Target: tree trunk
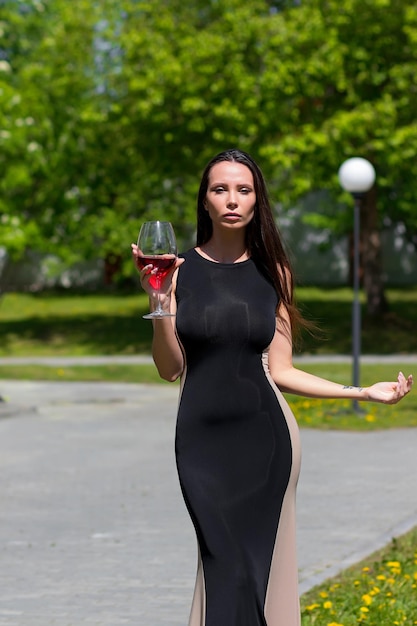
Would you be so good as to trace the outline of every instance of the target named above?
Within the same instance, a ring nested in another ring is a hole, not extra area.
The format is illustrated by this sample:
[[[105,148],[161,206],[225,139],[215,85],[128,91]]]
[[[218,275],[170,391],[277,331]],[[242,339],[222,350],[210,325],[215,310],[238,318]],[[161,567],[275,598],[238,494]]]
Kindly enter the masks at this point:
[[[118,254],[108,253],[104,260],[104,278],[105,284],[109,286],[113,285],[115,276],[120,270],[122,266],[122,256]]]
[[[369,316],[380,316],[388,310],[388,303],[384,291],[382,271],[382,250],[380,233],[378,227],[378,219],[376,197],[376,190],[374,186],[366,195],[361,202],[360,216],[361,226],[361,260],[363,284],[367,300],[367,311]]]

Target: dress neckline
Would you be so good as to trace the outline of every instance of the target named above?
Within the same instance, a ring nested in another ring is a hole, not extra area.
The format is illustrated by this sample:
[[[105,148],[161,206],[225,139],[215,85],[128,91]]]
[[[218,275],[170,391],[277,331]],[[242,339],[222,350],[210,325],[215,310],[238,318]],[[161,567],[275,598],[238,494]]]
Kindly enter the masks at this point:
[[[212,265],[217,266],[230,267],[241,266],[251,262],[252,259],[250,258],[235,262],[228,263],[220,262],[213,260],[210,259],[204,256],[194,248],[190,249],[194,254],[196,256],[203,261],[204,261],[211,264]]]

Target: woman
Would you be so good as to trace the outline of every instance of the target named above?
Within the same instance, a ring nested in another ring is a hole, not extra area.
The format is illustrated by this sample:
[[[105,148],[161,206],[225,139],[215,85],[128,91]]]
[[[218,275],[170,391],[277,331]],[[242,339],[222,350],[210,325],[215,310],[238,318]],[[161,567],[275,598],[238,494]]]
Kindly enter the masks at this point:
[[[378,383],[366,388],[344,386],[296,369],[292,362],[292,334],[300,318],[293,302],[293,278],[291,268],[274,221],[262,173],[250,156],[238,150],[230,150],[216,156],[207,166],[203,174],[198,197],[197,246],[181,256],[162,286],[162,305],[177,315],[154,321],[153,356],[161,377],[172,382],[180,377],[182,382],[176,434],[176,459],[182,491],[197,534],[199,550],[199,564],[189,626],[296,626],[300,625],[295,537],[295,494],[300,464],[300,446],[296,422],[281,392],[288,392],[311,397],[356,399],[394,404],[410,391],[413,379],[400,373],[396,382]],[[156,308],[157,298],[148,281],[154,267],[149,265],[140,271],[141,283],[149,295],[151,308]],[[134,259],[138,254],[137,246],[132,245]]]

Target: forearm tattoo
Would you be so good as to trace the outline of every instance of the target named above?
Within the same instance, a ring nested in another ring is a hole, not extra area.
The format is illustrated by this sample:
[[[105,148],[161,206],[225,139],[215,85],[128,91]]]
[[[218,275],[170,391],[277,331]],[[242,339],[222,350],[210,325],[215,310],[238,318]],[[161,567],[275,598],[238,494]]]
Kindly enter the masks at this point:
[[[362,391],[363,389],[362,387],[358,387],[349,385],[345,385],[344,387],[343,385],[343,389],[355,389],[359,391]]]

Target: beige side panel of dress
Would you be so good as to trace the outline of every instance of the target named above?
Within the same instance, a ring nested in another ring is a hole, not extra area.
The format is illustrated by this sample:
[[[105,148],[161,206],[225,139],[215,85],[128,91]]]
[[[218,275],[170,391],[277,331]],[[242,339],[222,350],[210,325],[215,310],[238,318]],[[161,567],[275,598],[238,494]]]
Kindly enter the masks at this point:
[[[263,356],[263,363],[266,375],[277,397],[285,416],[290,434],[292,449],[292,467],[290,477],[282,507],[271,565],[264,612],[266,620],[268,626],[300,626],[301,621],[299,601],[297,556],[296,545],[296,489],[301,467],[301,448],[298,424],[288,404],[270,376],[268,365],[268,355],[266,351]]]

